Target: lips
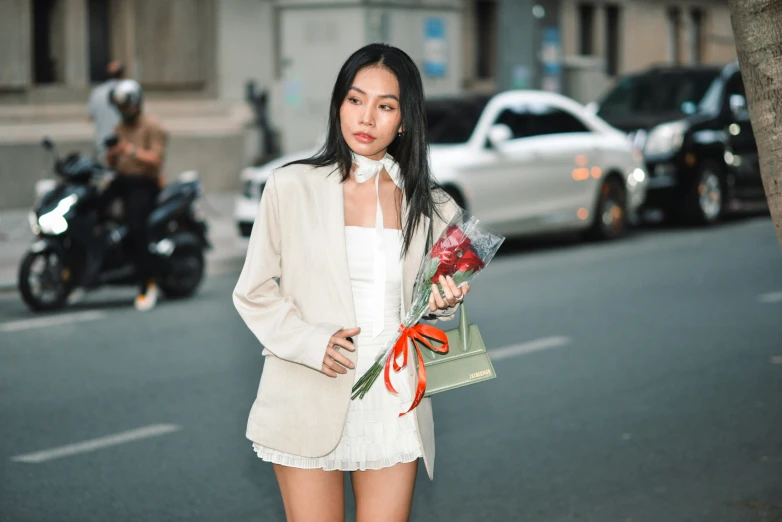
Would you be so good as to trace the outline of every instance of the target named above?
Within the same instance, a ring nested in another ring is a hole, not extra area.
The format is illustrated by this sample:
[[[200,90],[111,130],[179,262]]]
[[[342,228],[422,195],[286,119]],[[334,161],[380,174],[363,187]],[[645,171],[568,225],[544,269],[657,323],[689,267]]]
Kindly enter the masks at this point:
[[[369,134],[365,133],[355,133],[354,136],[356,140],[362,143],[369,143],[373,142],[377,138],[375,138]]]

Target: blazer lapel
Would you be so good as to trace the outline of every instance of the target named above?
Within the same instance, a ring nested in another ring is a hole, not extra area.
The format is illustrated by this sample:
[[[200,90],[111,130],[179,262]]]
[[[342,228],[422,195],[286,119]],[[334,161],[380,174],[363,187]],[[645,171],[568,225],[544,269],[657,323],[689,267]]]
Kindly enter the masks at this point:
[[[355,326],[355,313],[346,247],[345,234],[343,186],[337,171],[324,178],[324,197],[317,197],[316,201],[323,204],[321,214],[324,218],[326,235],[325,247],[329,253],[325,256],[330,264],[336,291],[344,311],[350,322],[350,328]],[[332,169],[324,170],[325,175]]]

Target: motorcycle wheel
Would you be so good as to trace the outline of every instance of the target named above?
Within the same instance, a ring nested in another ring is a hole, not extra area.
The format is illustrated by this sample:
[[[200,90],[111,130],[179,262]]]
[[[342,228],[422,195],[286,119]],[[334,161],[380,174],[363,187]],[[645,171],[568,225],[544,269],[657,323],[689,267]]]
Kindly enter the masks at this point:
[[[205,270],[205,263],[203,251],[199,248],[192,247],[175,251],[167,261],[164,271],[164,275],[159,279],[159,286],[167,298],[181,298],[188,297],[195,293],[203,278]]]
[[[71,287],[67,280],[68,276],[67,270],[60,255],[53,251],[45,251],[41,252],[28,252],[22,260],[18,274],[18,288],[24,302],[31,310],[37,312],[58,310],[65,306]]]

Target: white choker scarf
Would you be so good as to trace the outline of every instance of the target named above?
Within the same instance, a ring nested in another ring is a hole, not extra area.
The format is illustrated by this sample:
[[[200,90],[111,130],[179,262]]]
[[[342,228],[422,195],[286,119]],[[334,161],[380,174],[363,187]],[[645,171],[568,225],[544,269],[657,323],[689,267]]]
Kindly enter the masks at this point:
[[[378,337],[384,330],[385,309],[386,259],[385,244],[383,236],[384,218],[379,196],[379,174],[385,168],[395,185],[401,188],[401,180],[400,167],[391,155],[387,154],[380,160],[373,160],[363,156],[352,153],[352,160],[355,166],[354,175],[356,182],[363,183],[375,177],[375,189],[377,201],[376,220],[373,249],[374,253],[374,292],[372,339]]]

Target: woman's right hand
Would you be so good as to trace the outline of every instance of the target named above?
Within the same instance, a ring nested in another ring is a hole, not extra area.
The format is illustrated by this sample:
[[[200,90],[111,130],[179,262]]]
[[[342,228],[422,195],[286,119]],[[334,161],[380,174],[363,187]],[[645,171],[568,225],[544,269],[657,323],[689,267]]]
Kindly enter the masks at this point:
[[[343,329],[338,331],[330,338],[324,359],[321,372],[331,377],[335,377],[339,374],[343,374],[347,373],[347,368],[353,369],[354,365],[350,360],[339,352],[340,347],[352,352],[356,350],[352,340],[347,339],[359,335],[361,328],[352,328],[350,329]]]

